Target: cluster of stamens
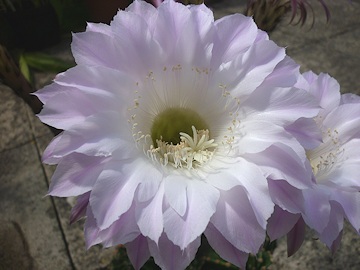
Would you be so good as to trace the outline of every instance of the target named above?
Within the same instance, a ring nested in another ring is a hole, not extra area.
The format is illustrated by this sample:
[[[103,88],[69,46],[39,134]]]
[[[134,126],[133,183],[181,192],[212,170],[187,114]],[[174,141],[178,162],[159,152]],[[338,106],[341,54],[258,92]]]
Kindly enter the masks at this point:
[[[338,138],[338,131],[336,130],[327,129],[324,133],[325,137],[324,142],[321,146],[313,150],[307,151],[307,155],[311,163],[312,169],[314,174],[318,176],[326,174],[332,170],[333,166],[339,163],[343,157],[344,150],[341,146],[341,144]]]
[[[214,139],[209,139],[209,130],[196,130],[194,126],[192,126],[193,136],[191,136],[185,133],[180,132],[180,142],[175,145],[171,143],[165,142],[161,140],[156,140],[157,146],[156,148],[152,144],[147,152],[147,154],[149,157],[165,166],[170,165],[176,168],[181,168],[192,169],[201,166],[209,161],[213,156],[215,149],[217,145],[214,141]]]

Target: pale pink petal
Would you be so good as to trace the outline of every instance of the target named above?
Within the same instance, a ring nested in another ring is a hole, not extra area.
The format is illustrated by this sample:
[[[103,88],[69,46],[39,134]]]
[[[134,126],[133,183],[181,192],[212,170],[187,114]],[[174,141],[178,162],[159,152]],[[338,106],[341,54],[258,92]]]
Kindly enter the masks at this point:
[[[61,139],[64,132],[61,132],[51,140],[51,141],[44,151],[42,158],[42,162],[43,162],[50,165],[58,164],[60,161],[62,157],[58,156],[59,157],[54,157],[53,154],[54,151],[57,147],[57,145]]]
[[[274,180],[285,180],[291,185],[299,189],[309,188],[312,184],[311,179],[312,175],[308,167],[304,163],[305,161],[300,158],[299,155],[301,153],[295,153],[293,149],[286,145],[279,143],[271,146],[264,151],[260,154],[247,154],[246,159],[256,164],[261,167],[267,177]],[[301,154],[304,155],[305,153]]]
[[[272,88],[271,90],[267,88],[261,87],[256,90],[244,103],[243,105],[247,112],[248,116],[252,119],[267,120],[280,125],[287,125],[291,124],[300,118],[303,117],[311,118],[317,116],[320,108],[315,99],[304,90],[293,88]]]
[[[150,257],[150,253],[148,245],[148,241],[146,237],[140,235],[132,241],[125,244],[127,254],[135,270],[139,270],[145,263]]]
[[[199,180],[194,179],[188,182],[187,189],[187,194],[188,206],[184,216],[180,216],[173,208],[170,207],[164,211],[164,230],[167,236],[174,244],[179,246],[182,249],[184,249],[204,232],[208,224],[211,217],[214,213],[216,209],[217,202],[219,199],[219,191],[211,186]]]
[[[169,204],[180,216],[184,216],[185,213],[188,207],[187,188],[189,181],[193,181],[192,180],[180,175],[169,175],[164,179],[165,191],[165,196],[166,200]]]
[[[89,202],[90,192],[88,192],[78,196],[75,206],[71,209],[70,220],[70,224],[72,224],[77,221],[84,217],[86,215],[87,207]]]
[[[341,99],[340,104],[356,103],[359,104],[360,102],[360,96],[356,94],[348,93],[346,93],[341,95]]]
[[[98,232],[98,234],[101,240],[104,247],[109,247],[127,243],[133,241],[140,235],[140,231],[136,223],[135,209],[134,203],[128,210],[128,211],[123,214],[114,222],[107,228]]]
[[[113,32],[113,37],[118,51],[121,57],[121,61],[127,65],[122,64],[122,69],[127,71],[129,74],[133,73],[137,75],[142,75],[146,76],[147,73],[154,68],[154,66],[160,65],[163,58],[161,54],[162,50],[160,46],[161,42],[157,42],[143,14],[139,16],[135,13],[119,10],[111,23],[111,28]],[[159,21],[157,17],[155,23]]]
[[[332,253],[332,255],[335,255],[335,253],[338,249],[341,243],[343,231],[343,229],[339,234],[338,236],[333,242],[330,248],[330,249]]]
[[[116,108],[119,112],[127,110],[129,108],[123,108],[119,105],[130,106],[126,102],[133,101],[136,88],[136,80],[130,75],[121,71],[108,68],[104,66],[90,66],[78,65],[62,73],[57,75],[54,81],[57,84],[67,87],[73,87],[85,92],[86,94],[111,101],[114,105],[118,105]]]
[[[340,86],[338,82],[327,74],[322,73],[317,76],[316,80],[310,79],[311,82],[309,91],[318,101],[320,105],[325,111],[329,111],[333,109],[339,105],[340,99]]]
[[[263,87],[268,89],[270,88],[285,87],[292,87],[297,81],[300,74],[299,69],[300,66],[293,60],[289,57],[285,55],[285,58],[277,64],[275,68],[271,74],[267,77],[259,87]]]
[[[154,257],[155,263],[161,267],[161,269],[168,270],[182,270],[186,268],[191,262],[195,257],[197,251],[200,245],[200,237],[197,238],[184,249],[180,249],[180,247],[174,244],[167,237],[165,233],[162,234],[157,245],[154,241],[148,240],[150,254]]]
[[[328,193],[325,188],[319,185],[314,187],[313,189],[304,190],[305,206],[305,213],[303,214],[303,218],[307,225],[318,232],[322,232],[329,222],[330,216],[331,207],[329,201],[329,197]]]
[[[177,40],[174,49],[175,54],[173,59],[176,63],[190,65],[194,67],[209,67],[211,56],[211,52],[213,44],[214,29],[213,28],[213,16],[209,12],[205,12],[200,8],[190,8],[191,13],[188,20],[185,22]]]
[[[215,75],[214,79],[220,84],[225,85],[227,90],[234,96],[240,98],[246,97],[254,91],[274,69],[279,62],[285,58],[285,51],[276,45],[271,41],[262,41],[252,45],[245,53],[240,55],[230,62],[220,67],[219,73]]]
[[[267,121],[257,120],[251,121],[245,121],[241,124],[239,128],[239,132],[242,132],[241,137],[237,143],[238,151],[242,154],[249,154],[262,152],[274,144],[280,142],[284,144],[289,145],[293,148],[293,153],[295,150],[298,155],[303,155],[305,159],[305,153],[303,148],[293,136],[281,127],[273,124]]]
[[[149,202],[143,203],[138,203],[136,207],[136,215],[137,223],[141,232],[143,236],[147,237],[157,243],[159,238],[164,230],[163,203],[164,195],[164,184],[162,183],[154,197]]]
[[[241,251],[234,247],[229,241],[225,239],[223,235],[210,223],[204,233],[209,243],[219,256],[237,266],[243,269],[245,269],[247,260],[249,254]]]
[[[319,237],[322,242],[326,244],[329,249],[331,249],[333,242],[337,239],[343,228],[344,214],[341,205],[340,205],[336,202],[331,202],[331,210],[330,217],[329,221],[327,225],[321,233],[319,233]]]
[[[265,230],[266,227],[266,221],[271,215],[273,211],[274,204],[271,200],[268,187],[267,181],[260,169],[254,164],[242,159],[237,163],[224,170],[229,176],[238,178],[240,183],[238,184],[243,187],[247,195],[247,197],[258,222]]]
[[[184,30],[188,20],[190,20],[191,12],[188,8],[180,4],[173,1],[166,1],[158,7],[158,17],[156,21],[156,25],[154,28],[154,37],[158,42],[161,46],[163,51],[166,51],[166,55],[163,56],[162,59],[167,58],[166,61],[173,65],[179,64],[176,61],[177,54],[175,50],[177,41],[182,34]]]
[[[287,126],[286,129],[289,132],[298,140],[305,149],[312,149],[318,146],[319,146],[322,141],[322,133],[320,129],[316,123],[313,119],[304,118],[300,118],[293,123]]]
[[[85,32],[73,34],[71,49],[76,62],[78,65],[91,66],[103,66],[116,69],[123,70],[122,64],[121,66],[122,54],[123,52],[119,49],[113,41],[113,37],[103,33],[103,32],[89,31]],[[110,27],[107,25],[103,27],[109,29],[106,31],[111,31]],[[101,46],[102,50],[98,50],[99,46]]]
[[[51,156],[55,158],[58,157],[63,157],[73,152],[81,153],[86,155],[99,156],[109,156],[115,151],[120,149],[123,153],[124,158],[134,155],[138,150],[130,146],[132,139],[130,128],[129,129],[113,124],[122,120],[117,113],[107,111],[87,117],[85,121],[82,122],[82,125],[77,125],[68,131],[64,131],[52,146]],[[103,136],[104,132],[106,132],[108,136]]]
[[[300,218],[295,225],[287,235],[287,250],[288,256],[292,256],[301,246],[305,238],[305,224],[302,218]]]
[[[353,190],[348,192],[349,191],[334,190],[330,198],[340,204],[343,210],[339,212],[343,211],[346,216],[347,219],[358,233],[360,234],[360,192],[356,191]]]
[[[341,143],[345,143],[350,140],[356,138],[360,138],[360,108],[359,104],[355,103],[350,103],[348,104],[344,104],[331,111],[326,117],[323,122],[323,125],[328,128],[335,130],[338,134],[338,137],[341,138]]]
[[[85,242],[86,244],[87,249],[88,249],[92,246],[101,243],[102,239],[99,236],[99,231],[100,231],[99,227],[98,227],[95,219],[90,206],[88,207],[87,207],[85,224],[84,225]]]
[[[44,104],[49,100],[56,95],[60,94],[60,93],[69,91],[69,89],[56,84],[49,84],[51,85],[47,85],[43,88],[33,93],[32,94],[38,97],[43,104],[44,102]],[[44,109],[46,107],[45,105]]]
[[[125,11],[131,12],[143,17],[143,19],[145,19],[147,23],[149,28],[152,29],[154,26],[154,22],[157,16],[157,10],[154,6],[149,4],[144,1],[140,1],[136,0],[126,8]]]
[[[132,163],[126,164],[119,164],[116,162],[108,162],[107,166],[100,175],[91,193],[90,202],[91,207],[99,228],[103,230],[107,228],[129,209],[132,203],[136,189],[140,182],[146,179],[147,172],[136,168],[144,164],[141,160],[137,160]]]
[[[286,211],[282,209],[278,206],[275,206],[275,208],[274,212],[270,218],[269,217],[267,228],[267,233],[271,240],[272,241],[273,241],[282,237],[291,231],[301,216],[300,214],[293,214]]]
[[[110,158],[88,156],[81,154],[74,153],[67,156],[61,160],[56,169],[52,177],[48,193],[49,195],[62,197],[73,196],[77,196],[89,191],[91,191],[103,168],[105,163]]]
[[[55,127],[59,129],[69,129],[73,126],[86,120],[86,118],[95,113],[99,112],[100,108],[109,107],[113,106],[113,99],[107,98],[98,98],[98,96],[86,94],[74,87],[68,87],[57,85],[58,88],[64,88],[68,90],[64,91],[59,89],[58,94],[52,97],[46,102],[46,106],[38,115],[41,121],[47,124]],[[82,100],[82,104],[80,107],[78,100]]]
[[[281,180],[269,180],[268,183],[269,187],[269,191],[273,202],[284,210],[295,214],[304,211],[304,197],[302,191],[289,184],[287,181]]]
[[[257,35],[257,28],[252,18],[251,18],[238,14],[228,16],[224,17],[216,21],[215,24],[216,30],[218,37],[215,41],[213,52],[214,61],[213,65],[220,65],[217,63],[225,63],[231,61],[240,54],[244,53],[253,43]]]
[[[236,248],[246,253],[252,253],[256,254],[263,243],[266,235],[265,230],[258,222],[248,198],[248,197],[245,191],[242,187],[235,187],[227,192],[222,192],[218,203],[216,212],[212,217],[210,221],[215,227],[224,237],[228,241]]]

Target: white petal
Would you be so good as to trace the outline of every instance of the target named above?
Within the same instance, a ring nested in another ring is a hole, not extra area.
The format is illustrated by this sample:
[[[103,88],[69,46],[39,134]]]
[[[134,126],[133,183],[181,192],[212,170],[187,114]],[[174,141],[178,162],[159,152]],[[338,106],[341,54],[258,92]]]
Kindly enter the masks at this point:
[[[293,88],[270,88],[260,87],[242,104],[248,118],[254,119],[271,121],[272,123],[280,125],[290,124],[302,117],[311,118],[316,116],[320,109],[315,99],[304,90]]]
[[[201,181],[194,179],[188,183],[187,190],[188,207],[184,216],[182,217],[170,207],[164,212],[164,230],[167,236],[174,244],[179,246],[181,249],[185,249],[190,243],[200,236],[205,230],[211,217],[215,213],[217,202],[219,198],[219,192],[211,186]]]
[[[177,41],[183,32],[185,28],[184,28],[190,18],[191,13],[189,9],[185,6],[181,4],[177,3],[173,1],[166,1],[158,7],[158,17],[156,21],[156,25],[154,28],[154,37],[158,42],[166,53],[160,58],[165,59],[167,63],[174,65],[178,64],[174,58],[177,54],[175,50]]]
[[[341,141],[342,144],[354,138],[360,138],[360,108],[359,104],[353,103],[344,104],[331,111],[326,117],[323,122],[324,126],[331,129],[336,130]]]
[[[157,13],[158,13],[156,8],[151,4],[148,3],[144,1],[140,1],[136,0],[125,9],[125,11],[131,12],[143,17],[146,21],[150,29],[154,28],[153,27],[154,20],[156,19]]]
[[[72,52],[76,62],[78,65],[89,66],[103,66],[107,67],[121,70],[123,69],[121,60],[122,56],[121,51],[117,47],[114,38],[111,36],[102,32],[87,31],[87,32],[73,34],[71,46]],[[110,27],[106,24],[107,31],[111,31]],[[101,47],[101,50],[97,49]]]
[[[148,72],[158,65],[162,67],[163,66],[162,61],[164,59],[161,48],[159,44],[150,29],[146,19],[144,19],[144,15],[138,15],[135,13],[119,10],[111,23],[111,28],[113,32],[114,43],[116,44],[118,52],[122,58],[118,60],[122,61],[122,69],[126,70],[128,74],[141,75],[145,76]]]
[[[185,212],[186,212],[188,203],[187,200],[187,191],[186,191],[188,184],[191,180],[186,177],[179,175],[168,175],[164,180],[165,190],[165,194],[166,200],[169,204],[180,216],[184,216]]]
[[[253,44],[248,51],[233,60],[227,72],[231,72],[237,75],[230,80],[229,76],[226,81],[221,83],[225,84],[233,96],[241,98],[248,95],[254,91],[258,86],[262,84],[266,77],[271,74],[276,66],[285,56],[285,49],[278,47],[273,41],[260,41],[260,42]],[[266,97],[262,97],[263,100]]]
[[[164,229],[163,214],[164,185],[161,184],[156,194],[152,199],[152,200],[146,203],[138,203],[136,209],[136,215],[137,223],[139,227],[142,234],[157,243]]]
[[[210,62],[214,31],[213,26],[213,21],[214,19],[212,14],[208,9],[205,13],[200,7],[196,8],[192,7],[190,10],[191,12],[189,18],[182,27],[182,29],[180,33],[174,49],[175,54],[173,58],[176,63],[182,64],[184,63],[193,67],[209,67]]]
[[[258,153],[263,151],[274,144],[280,142],[286,145],[290,145],[297,153],[305,159],[305,152],[303,148],[293,136],[281,127],[273,124],[270,122],[259,120],[248,120],[250,121],[245,121],[239,126],[238,130],[240,138],[236,145],[240,154],[250,153]]]
[[[94,216],[100,229],[106,229],[124,213],[129,210],[133,200],[135,191],[140,182],[146,179],[147,172],[141,170],[141,161],[138,160],[129,164],[120,164],[117,162],[108,162],[106,167],[100,175],[91,193],[90,200],[90,204],[92,208]]]
[[[136,89],[136,80],[132,78],[132,76],[126,73],[103,66],[90,66],[78,65],[62,73],[57,75],[54,81],[58,84],[64,86],[77,88],[87,94],[105,99],[106,98],[110,100],[112,99],[114,104],[117,103],[118,107],[115,107],[120,110],[122,105],[129,106],[129,101],[132,102],[134,98],[134,93]],[[129,108],[125,108],[124,112]]]
[[[321,73],[316,79],[311,82],[309,91],[318,101],[321,107],[325,109],[325,111],[329,111],[339,105],[340,99],[340,86],[338,82],[327,74]]]
[[[299,158],[299,153],[295,153],[293,149],[295,148],[296,144],[293,144],[295,147],[291,148],[287,145],[284,145],[280,143],[271,146],[264,151],[258,154],[248,154],[244,156],[247,160],[254,163],[260,167],[266,176],[272,179],[277,180],[285,180],[291,185],[299,189],[309,188],[312,184],[312,172],[310,168],[304,164],[305,157]],[[304,151],[302,148],[302,155],[304,156]]]
[[[220,19],[215,22],[215,26],[217,31],[218,38],[215,42],[213,52],[214,61],[213,65],[219,65],[220,62],[225,63],[232,60],[240,54],[245,52],[253,43],[257,35],[257,28],[252,18],[247,17],[240,14],[235,14],[233,15],[227,16]]]
[[[88,117],[80,124],[68,131],[64,131],[52,146],[51,156],[55,158],[65,156],[74,152],[92,156],[109,156],[115,151],[121,149],[124,158],[129,157],[138,152],[132,139],[130,127],[128,129],[122,126],[117,124],[123,122],[118,113],[107,111]]]
[[[259,167],[243,159],[238,162],[234,164],[224,171],[235,177],[239,178],[240,184],[244,189],[246,191],[247,197],[258,222],[264,230],[266,227],[266,220],[270,217],[272,213],[274,208],[274,204],[272,201],[269,193],[267,181],[263,174],[260,170]],[[226,192],[223,194],[227,194]]]
[[[46,105],[38,115],[41,121],[51,126],[64,130],[69,129],[74,125],[80,125],[89,116],[98,112],[103,108],[108,108],[114,105],[113,100],[106,97],[104,98],[100,98],[94,95],[80,91],[76,88],[72,87],[67,87],[54,84],[53,85],[59,92],[58,94],[53,96],[46,101]],[[58,88],[65,88],[68,90],[65,91]],[[82,103],[78,103],[80,99]]]

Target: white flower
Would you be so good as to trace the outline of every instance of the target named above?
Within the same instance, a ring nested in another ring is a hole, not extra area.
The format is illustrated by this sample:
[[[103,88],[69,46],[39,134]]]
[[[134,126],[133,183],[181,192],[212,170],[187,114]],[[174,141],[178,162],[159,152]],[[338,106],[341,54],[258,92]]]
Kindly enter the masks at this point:
[[[49,194],[55,196],[79,196],[79,200],[72,213],[72,222],[86,213],[85,234],[88,246],[101,243],[105,246],[126,244],[130,258],[137,269],[152,255],[156,263],[165,269],[183,269],[191,262],[200,244],[200,237],[204,233],[212,247],[223,257],[236,265],[245,266],[248,253],[256,253],[264,241],[267,221],[273,211],[274,204],[270,198],[266,175],[280,176],[290,185],[302,189],[309,185],[309,179],[304,179],[297,174],[307,174],[304,162],[306,158],[303,148],[284,128],[302,117],[313,118],[318,112],[317,105],[307,92],[293,88],[298,76],[298,68],[285,54],[285,50],[275,45],[264,32],[258,30],[252,19],[238,14],[214,22],[212,11],[203,5],[186,6],[167,0],[156,9],[144,2],[136,1],[125,11],[119,11],[110,25],[89,24],[85,33],[74,34],[72,48],[77,66],[57,76],[53,84],[36,93],[45,105],[39,117],[44,122],[64,131],[51,142],[44,154],[44,163],[59,164],[51,182]]]

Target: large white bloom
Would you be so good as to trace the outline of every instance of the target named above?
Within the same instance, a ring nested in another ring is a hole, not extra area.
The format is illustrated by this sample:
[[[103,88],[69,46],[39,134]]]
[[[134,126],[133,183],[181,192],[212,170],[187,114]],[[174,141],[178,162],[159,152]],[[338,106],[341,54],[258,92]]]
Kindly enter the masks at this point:
[[[129,256],[135,268],[139,268],[151,254],[163,269],[183,269],[191,262],[200,244],[200,236],[204,233],[212,247],[224,258],[239,266],[245,266],[248,253],[256,253],[264,240],[267,220],[273,212],[274,204],[270,198],[266,177],[272,175],[274,179],[281,179],[299,190],[310,186],[310,175],[304,164],[306,157],[302,147],[284,128],[302,117],[311,118],[319,112],[316,103],[307,92],[293,88],[298,76],[298,67],[285,54],[285,50],[274,44],[263,31],[258,30],[252,19],[238,14],[226,17],[215,22],[211,11],[203,5],[187,6],[167,0],[156,9],[143,1],[136,1],[125,11],[119,11],[110,26],[102,24],[89,24],[85,32],[73,35],[72,49],[77,66],[57,76],[52,84],[36,93],[45,105],[39,116],[42,121],[64,131],[51,142],[44,154],[44,163],[59,164],[51,182],[49,194],[55,196],[79,196],[72,213],[72,221],[86,214],[85,234],[88,247],[101,242],[105,246],[126,244]]]

